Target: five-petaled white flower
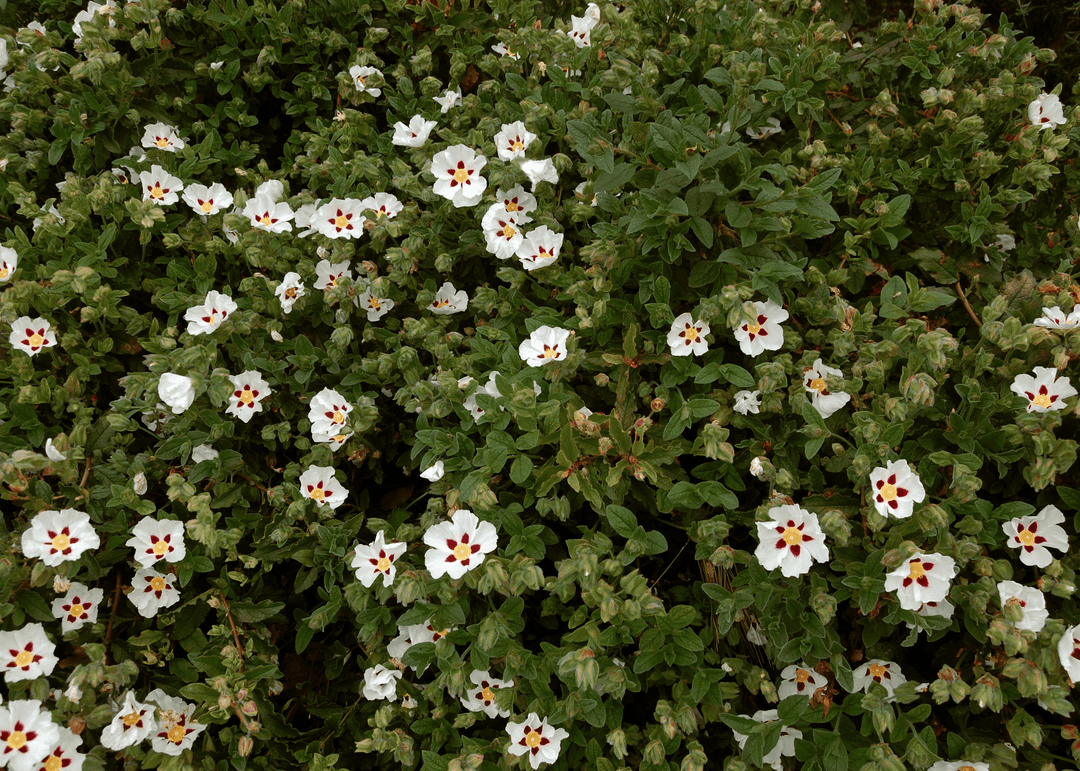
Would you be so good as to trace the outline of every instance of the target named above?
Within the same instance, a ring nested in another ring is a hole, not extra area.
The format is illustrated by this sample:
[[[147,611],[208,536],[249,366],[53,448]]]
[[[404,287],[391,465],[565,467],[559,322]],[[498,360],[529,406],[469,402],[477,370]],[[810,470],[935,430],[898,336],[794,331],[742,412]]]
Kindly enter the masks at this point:
[[[199,184],[188,185],[184,190],[182,198],[194,211],[202,217],[211,216],[233,204],[233,197],[221,183],[215,183],[209,187]]]
[[[399,121],[394,124],[394,134],[391,141],[393,145],[417,148],[423,146],[428,140],[430,132],[436,127],[437,121],[427,121],[420,115],[414,115],[408,125]]]
[[[244,216],[249,217],[252,227],[272,233],[292,232],[292,223],[295,213],[286,202],[279,202],[270,196],[264,193],[248,200],[243,211]]]
[[[1060,661],[1068,676],[1075,683],[1080,682],[1080,623],[1067,629],[1059,641],[1057,649]]]
[[[22,533],[21,544],[23,554],[27,557],[38,557],[47,567],[55,567],[64,562],[77,560],[85,551],[100,548],[100,539],[92,525],[88,514],[68,508],[59,511],[53,510],[43,510],[32,520],[29,528]]]
[[[272,389],[257,371],[249,370],[237,375],[230,375],[229,378],[233,385],[233,389],[226,412],[248,423],[256,412],[262,412],[262,401],[272,393]]]
[[[872,683],[878,683],[886,689],[888,696],[892,697],[896,688],[908,681],[902,673],[898,665],[893,662],[877,659],[872,659],[852,671],[854,692],[862,691],[867,693]]]
[[[402,676],[402,672],[395,669],[391,670],[380,664],[372,668],[367,669],[364,674],[364,684],[362,688],[362,695],[369,700],[381,700],[385,699],[393,702],[397,700],[396,688],[397,682]]]
[[[506,728],[510,738],[509,752],[514,755],[527,755],[531,768],[537,770],[542,763],[555,763],[560,753],[561,742],[570,736],[566,730],[550,726],[545,717],[542,721],[536,713],[532,711],[522,723],[508,722]]]
[[[407,548],[407,544],[400,542],[385,543],[384,531],[380,530],[371,544],[367,545],[358,544],[355,548],[355,555],[350,566],[356,571],[356,577],[365,587],[370,588],[376,579],[381,576],[384,587],[391,585],[396,573],[395,561],[403,555]]]
[[[804,388],[810,396],[812,405],[816,408],[823,418],[827,418],[846,405],[852,397],[845,392],[830,392],[825,382],[827,376],[843,377],[843,371],[823,364],[819,357],[811,368],[804,370],[803,377]]]
[[[532,221],[530,214],[537,209],[537,201],[534,195],[528,192],[520,185],[515,185],[506,192],[499,188],[496,193],[496,203],[492,206],[500,206],[505,213],[513,217],[522,225],[527,224]]]
[[[64,596],[54,600],[51,606],[52,614],[61,621],[61,627],[64,633],[75,630],[87,623],[96,623],[100,605],[104,595],[104,590],[99,588],[91,588],[79,582],[72,582]]]
[[[345,238],[358,238],[364,234],[364,224],[366,220],[363,214],[365,207],[362,201],[357,199],[334,199],[318,208],[312,223],[319,233],[332,239]]]
[[[485,156],[476,154],[469,146],[459,144],[435,154],[432,159],[430,170],[435,179],[433,190],[436,194],[449,200],[457,207],[475,206],[479,202],[488,182],[480,173],[488,161]]]
[[[8,685],[21,680],[31,680],[51,674],[59,660],[55,653],[55,646],[40,623],[30,623],[17,630],[0,632],[0,668]]]
[[[1028,113],[1029,119],[1033,125],[1039,126],[1040,130],[1052,129],[1059,125],[1065,124],[1067,120],[1064,115],[1063,107],[1058,96],[1054,94],[1047,94],[1043,93],[1028,105]]]
[[[367,85],[367,81],[372,75],[376,75],[382,79],[383,73],[375,67],[354,65],[350,68],[349,73],[357,89],[361,93],[368,93],[375,97],[381,96],[381,89],[376,87],[371,87]]]
[[[1059,307],[1047,308],[1042,309],[1043,317],[1032,322],[1032,325],[1042,327],[1062,330],[1075,329],[1080,328],[1080,305],[1076,305],[1070,313],[1066,314]]]
[[[312,432],[336,434],[344,429],[347,417],[353,408],[340,393],[333,389],[325,388],[310,399],[308,418],[312,425]]]
[[[950,581],[956,575],[957,569],[955,561],[950,557],[937,553],[923,554],[917,552],[885,577],[885,591],[896,591],[902,609],[918,611],[923,603],[932,602],[940,602],[947,598],[950,588]]]
[[[128,691],[125,696],[112,721],[101,733],[101,743],[106,749],[117,751],[134,745],[149,737],[157,726],[154,716],[155,707],[151,704],[137,702],[132,691]]]
[[[434,482],[441,480],[445,474],[444,463],[442,460],[437,461],[431,466],[421,472],[420,476],[427,481]]]
[[[483,562],[486,554],[497,549],[497,532],[495,526],[488,522],[481,522],[470,510],[460,509],[454,513],[450,522],[444,522],[431,526],[423,537],[424,543],[431,547],[425,556],[426,566],[434,579],[447,575],[456,580]]]
[[[559,181],[558,173],[551,158],[546,159],[538,160],[521,161],[519,165],[521,170],[526,174],[531,184],[531,189],[535,192],[537,183],[545,181],[555,184]]]
[[[143,188],[143,200],[149,200],[159,205],[170,205],[176,203],[179,199],[179,193],[184,187],[182,180],[172,175],[157,164],[153,164],[150,171],[144,171],[139,174],[141,184]]]
[[[590,47],[591,43],[590,32],[596,26],[596,21],[590,16],[579,17],[571,15],[571,30],[569,34],[574,41],[578,48]]]
[[[437,315],[448,315],[461,312],[467,309],[468,301],[468,296],[465,290],[457,291],[451,282],[445,282],[436,293],[434,300],[428,306],[428,310]]]
[[[500,710],[495,702],[495,692],[500,689],[513,687],[513,681],[503,681],[491,676],[488,670],[481,671],[475,670],[469,675],[474,687],[466,689],[460,698],[461,702],[470,712],[483,712],[489,717],[500,717],[505,718],[510,716],[510,710]]]
[[[817,674],[813,669],[804,663],[790,665],[781,672],[781,682],[776,692],[781,701],[791,695],[802,695],[813,696],[817,689],[828,685],[826,678]]]
[[[508,259],[514,255],[524,240],[524,233],[516,216],[505,212],[502,204],[496,203],[490,207],[481,220],[481,227],[484,234],[487,250],[499,259]]]
[[[701,355],[707,352],[709,344],[704,337],[710,333],[710,327],[705,321],[695,321],[691,314],[687,312],[674,319],[666,341],[671,349],[672,355],[677,356]]]
[[[782,725],[779,740],[772,750],[764,755],[761,764],[770,766],[776,771],[782,771],[782,757],[789,757],[794,756],[795,752],[794,744],[796,739],[802,739],[802,732],[797,729]],[[760,723],[771,723],[779,720],[778,711],[774,709],[770,710],[760,710],[750,718]],[[749,737],[733,730],[734,736],[740,748],[744,748]]]
[[[303,497],[314,500],[318,506],[328,505],[334,510],[344,503],[348,491],[336,480],[333,467],[325,466],[311,466],[299,477],[299,483]]]
[[[442,97],[432,97],[440,106],[442,114],[446,114],[450,109],[458,104],[462,100],[462,95],[460,88],[455,90],[447,90]]]
[[[763,139],[767,137],[782,132],[780,121],[775,117],[769,117],[766,124],[755,128],[748,127],[746,130],[746,135],[753,139]]]
[[[315,288],[325,290],[336,288],[338,279],[342,277],[352,279],[352,272],[350,266],[352,260],[345,260],[341,262],[332,264],[327,259],[322,259],[316,265],[316,277]]]
[[[191,407],[195,397],[194,382],[190,377],[168,372],[160,376],[158,384],[158,395],[174,414],[181,414]]]
[[[186,310],[184,319],[189,323],[187,331],[190,335],[208,334],[216,330],[220,324],[226,320],[230,314],[236,311],[238,307],[231,297],[220,293],[215,290],[209,290],[202,305],[192,307]]]
[[[522,121],[517,121],[507,124],[502,124],[501,129],[495,136],[494,140],[500,160],[509,161],[524,157],[527,147],[537,138],[536,134],[528,131]]]
[[[147,701],[157,705],[158,711],[156,723],[150,735],[153,750],[166,755],[179,756],[186,749],[191,747],[198,736],[207,726],[192,719],[196,705],[168,695],[160,689],[156,689],[147,694]]]
[[[297,300],[304,295],[306,290],[299,273],[295,272],[288,272],[275,290],[275,294],[279,299],[281,303],[283,312],[289,314]]]
[[[32,319],[28,316],[21,316],[12,323],[12,330],[9,336],[9,341],[13,347],[23,351],[30,356],[34,356],[42,350],[56,345],[56,337],[52,332],[50,322],[40,317]]]
[[[132,580],[133,591],[127,596],[136,607],[141,616],[148,618],[155,616],[161,608],[167,608],[176,604],[180,599],[179,591],[173,586],[177,577],[171,573],[163,575],[159,573],[151,567],[144,567],[137,571]]]
[[[358,306],[367,311],[367,321],[378,321],[395,306],[395,302],[391,299],[387,298],[381,298],[374,295],[369,291],[366,291],[357,296]]]
[[[1028,630],[1037,633],[1043,629],[1048,619],[1044,593],[1037,588],[1024,586],[1014,581],[1000,581],[997,586],[1002,609],[1012,606],[1020,608],[1021,620],[1014,622],[1010,622],[1017,630]]]
[[[0,246],[0,283],[5,283],[11,279],[18,265],[18,254],[14,248]]]
[[[760,400],[760,390],[751,391],[747,390],[740,390],[734,395],[735,401],[733,408],[735,412],[744,415],[751,413],[756,414],[760,412],[761,401]]]
[[[779,350],[783,344],[783,329],[779,324],[790,317],[788,311],[769,300],[764,302],[752,302],[755,321],[751,322],[744,321],[735,327],[734,334],[743,353],[755,357],[766,351]]]
[[[140,145],[145,148],[156,148],[176,153],[185,147],[185,142],[179,137],[176,127],[159,122],[145,126]]]
[[[375,216],[375,221],[386,219],[392,219],[404,209],[404,206],[396,196],[390,193],[380,192],[361,200],[361,204],[365,210],[369,210],[373,212]]]
[[[1047,505],[1036,515],[1016,518],[1002,524],[1002,529],[1008,537],[1008,546],[1012,548],[1021,548],[1020,559],[1023,564],[1043,568],[1049,566],[1054,558],[1048,548],[1053,548],[1063,552],[1067,552],[1069,547],[1067,533],[1060,525],[1066,520],[1064,515],[1055,505]]]
[[[824,534],[820,528],[817,515],[804,509],[800,506],[788,504],[771,508],[768,512],[770,520],[756,523],[759,540],[759,545],[755,553],[761,565],[769,571],[779,567],[784,577],[795,577],[808,573],[814,561],[825,562],[829,561],[829,551],[824,542]]]
[[[175,563],[183,560],[186,555],[186,546],[184,538],[184,525],[181,521],[145,517],[132,528],[132,535],[125,545],[135,549],[135,560],[144,568],[163,562]]]
[[[901,519],[910,517],[914,510],[914,504],[922,502],[926,498],[926,493],[918,475],[910,468],[906,460],[888,461],[885,468],[877,467],[870,475],[870,481],[875,508],[881,516]]]
[[[1035,376],[1024,374],[1017,375],[1009,389],[1028,400],[1027,411],[1043,413],[1053,410],[1064,410],[1065,400],[1078,394],[1077,390],[1071,385],[1068,377],[1057,378],[1057,369],[1050,367],[1034,367]]]
[[[81,771],[86,756],[77,751],[83,739],[66,726],[58,726],[59,734],[59,739],[51,744],[51,750],[44,758],[30,767],[38,771],[55,771],[59,769],[66,771]],[[71,700],[77,702],[82,695],[77,686],[70,686],[64,695],[69,698],[77,696]],[[10,771],[16,771],[15,767],[9,766]],[[44,718],[49,718],[48,713],[44,713]]]
[[[499,43],[492,46],[492,50],[502,56],[510,58],[515,60],[520,59],[520,55],[515,52],[508,46],[502,43]]]
[[[519,357],[531,367],[539,367],[565,358],[567,349],[567,341],[570,335],[570,330],[543,325],[536,329],[529,338],[521,342],[519,346]]]
[[[41,702],[37,700],[15,699],[0,707],[0,767],[6,767],[10,771],[30,771],[42,767],[52,771],[54,767],[47,765],[47,757],[60,740],[59,727],[54,724],[49,712],[41,709]],[[62,766],[57,764],[55,770]]]
[[[530,271],[545,267],[552,264],[557,260],[564,238],[564,234],[554,232],[546,226],[542,226],[529,232],[516,250],[516,255],[522,264],[523,268]]]

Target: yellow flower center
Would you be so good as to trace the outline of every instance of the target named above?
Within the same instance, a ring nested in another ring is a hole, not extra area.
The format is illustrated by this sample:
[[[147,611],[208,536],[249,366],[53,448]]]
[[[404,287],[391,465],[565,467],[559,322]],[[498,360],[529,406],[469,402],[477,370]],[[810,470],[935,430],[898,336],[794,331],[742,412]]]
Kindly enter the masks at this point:
[[[1049,394],[1045,393],[1040,393],[1031,401],[1036,405],[1045,409],[1050,407],[1051,403],[1052,403]]]
[[[321,502],[324,498],[324,491],[320,488],[313,488],[309,496],[314,500]]]
[[[879,678],[883,676],[887,670],[887,666],[880,664],[870,664],[868,667],[868,672],[872,677]]]
[[[516,230],[512,225],[507,225],[504,229],[504,237],[509,240],[513,238],[516,234]]]
[[[27,738],[25,733],[21,731],[14,731],[8,736],[7,745],[11,750],[20,751],[27,742]]]
[[[505,208],[508,213],[513,213],[517,211],[521,208],[517,202],[513,201],[506,204]]]
[[[268,213],[257,219],[262,224],[269,227],[272,223],[273,225],[272,220]]]
[[[203,201],[200,205],[200,209],[204,214],[208,214],[213,208],[214,204],[212,200]]]
[[[347,435],[343,434],[339,434],[331,438],[335,441],[339,443],[344,442],[347,437]]]
[[[157,147],[161,148],[165,148],[169,146],[169,141],[167,137],[157,137],[155,143]]]
[[[810,672],[804,669],[800,668],[797,669],[795,678],[797,682],[801,683],[805,683],[809,681],[811,677]]]
[[[755,335],[759,334],[762,327],[761,325],[755,322],[747,325],[746,329],[751,335]]]
[[[164,195],[163,191],[159,183],[156,183],[150,191],[150,198],[163,199]]]
[[[894,501],[897,497],[897,490],[895,486],[891,484],[886,484],[879,490],[879,494],[883,501]]]
[[[334,411],[332,418],[332,422],[336,424],[341,424],[344,420],[343,414],[339,411]]]
[[[463,168],[458,168],[454,173],[453,177],[456,182],[460,184],[466,182],[469,177],[468,171]]]
[[[123,717],[122,721],[126,727],[130,728],[133,727],[140,722],[141,718],[140,712],[132,711]]]
[[[818,393],[825,389],[825,384],[824,379],[819,377],[820,378],[815,378],[809,381],[807,387]]]
[[[459,543],[453,550],[453,554],[456,559],[460,561],[469,558],[471,555],[471,549],[467,544]]]
[[[1028,546],[1034,545],[1036,537],[1035,533],[1028,529],[1025,529],[1017,534],[1017,538],[1023,545]]]
[[[239,398],[240,402],[244,404],[251,404],[254,400],[254,396],[250,390],[244,390]]]
[[[155,592],[160,592],[166,589],[167,585],[165,579],[159,576],[155,576],[149,581],[150,585]]]
[[[70,548],[70,538],[67,534],[61,533],[52,538],[52,547],[60,552]],[[32,337],[31,339],[31,344],[35,344]],[[40,341],[36,344],[40,346]]]
[[[385,573],[389,570],[391,563],[389,559],[385,557],[383,557],[377,560],[376,569],[378,572]]]
[[[441,300],[437,300],[432,303],[432,308],[441,308],[449,306],[449,300],[443,299]]]
[[[54,754],[53,754],[45,761],[44,765],[45,771],[61,771],[63,764],[62,758]]]
[[[699,337],[698,331],[697,327],[691,326],[686,328],[683,335],[687,342],[691,343],[697,341]]]
[[[296,287],[291,287],[286,289],[284,294],[286,298],[291,299],[296,296]]]
[[[489,687],[485,687],[481,693],[482,700],[489,702],[494,700],[494,694]]]
[[[80,604],[73,604],[70,609],[69,616],[74,617],[80,617],[84,612],[84,606]]]
[[[161,556],[167,553],[169,549],[169,545],[166,541],[162,540],[158,540],[155,544],[154,542],[152,549],[155,555]]]
[[[334,222],[335,227],[340,228],[344,228],[348,226],[348,219],[343,215],[340,214],[335,217]]]
[[[187,735],[186,729],[182,726],[176,725],[168,731],[167,735],[168,741],[177,744],[181,743]]]
[[[534,748],[539,746],[541,742],[541,734],[536,731],[529,731],[525,738],[526,745],[531,748]]]
[[[0,267],[0,280],[6,279],[9,274],[8,268],[4,267]]]
[[[916,580],[923,578],[926,572],[920,560],[914,560],[909,565],[909,579]]]
[[[34,656],[30,651],[22,650],[16,656],[14,660],[17,667],[21,668],[29,666],[33,662]]]
[[[31,347],[40,347],[44,342],[44,337],[41,335],[36,333],[29,337],[28,341]]]
[[[520,138],[512,143],[511,148],[513,151],[518,152],[524,149],[524,144]]]
[[[802,542],[803,538],[801,531],[795,527],[787,527],[782,534],[782,539],[790,546],[798,544]]]
[[[374,310],[377,311],[381,310],[381,299],[373,297],[369,299],[369,307]]]

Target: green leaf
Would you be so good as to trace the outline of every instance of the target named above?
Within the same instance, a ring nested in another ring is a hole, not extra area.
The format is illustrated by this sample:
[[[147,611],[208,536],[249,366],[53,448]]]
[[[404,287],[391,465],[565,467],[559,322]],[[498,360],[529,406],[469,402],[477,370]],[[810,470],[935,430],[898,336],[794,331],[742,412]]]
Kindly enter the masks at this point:
[[[797,694],[788,697],[781,701],[778,707],[778,718],[785,726],[790,726],[795,724],[809,708],[809,697],[804,694]]]
[[[606,507],[605,514],[608,522],[616,533],[626,538],[633,536],[638,527],[638,525],[635,515],[628,509],[622,506],[610,504]]]
[[[762,724],[751,718],[729,713],[721,713],[719,716],[720,720],[733,730],[745,735],[749,735],[755,732]]]
[[[746,389],[755,388],[756,381],[752,374],[741,366],[734,364],[724,364],[719,366],[720,374],[725,378],[727,382],[739,388]]]
[[[594,194],[619,188],[631,181],[637,171],[637,167],[627,162],[618,162],[610,172],[603,172],[594,180],[593,189]]]
[[[245,601],[231,603],[229,609],[234,619],[241,623],[249,624],[262,622],[278,614],[285,607],[285,603],[275,602],[268,600],[264,600],[256,604]]]
[[[817,174],[807,184],[808,187],[817,191],[824,191],[833,187],[840,176],[842,172],[841,168],[836,167]]]
[[[15,594],[14,600],[16,604],[25,610],[30,617],[42,622],[48,622],[56,620],[51,611],[50,607],[42,597],[34,591],[24,590]]]
[[[512,481],[516,484],[523,486],[528,482],[533,470],[533,463],[531,459],[524,455],[518,455],[515,459],[511,466],[509,474]]]

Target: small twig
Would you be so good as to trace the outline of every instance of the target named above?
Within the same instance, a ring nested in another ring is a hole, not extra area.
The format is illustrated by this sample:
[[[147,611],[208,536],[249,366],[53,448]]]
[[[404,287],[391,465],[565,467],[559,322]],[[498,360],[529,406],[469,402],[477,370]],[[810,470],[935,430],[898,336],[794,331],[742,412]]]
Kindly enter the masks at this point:
[[[682,547],[662,573],[652,583],[649,588],[652,589],[666,573],[690,543],[692,541],[688,540]]]
[[[241,673],[244,671],[244,658],[242,648],[237,630],[231,615],[231,610],[227,601],[223,593],[219,591],[218,594],[223,604],[232,633],[240,662],[239,669]]]
[[[264,492],[268,492],[267,488],[244,474],[240,473],[236,475],[254,485],[258,489]]]
[[[355,708],[364,697],[361,696],[353,703],[343,716],[339,724],[339,728],[344,725],[345,722]],[[335,735],[332,732],[330,735],[325,737],[320,743],[319,751],[321,752],[327,741]]]
[[[962,303],[970,316],[979,328],[981,326],[981,322],[977,315],[968,301],[961,287],[959,277],[956,282],[955,287],[962,302]]]
[[[108,659],[108,647],[111,640],[114,619],[117,612],[120,599],[122,592],[122,584],[119,572],[116,578],[116,583],[112,605],[109,619],[104,639],[106,662]]]

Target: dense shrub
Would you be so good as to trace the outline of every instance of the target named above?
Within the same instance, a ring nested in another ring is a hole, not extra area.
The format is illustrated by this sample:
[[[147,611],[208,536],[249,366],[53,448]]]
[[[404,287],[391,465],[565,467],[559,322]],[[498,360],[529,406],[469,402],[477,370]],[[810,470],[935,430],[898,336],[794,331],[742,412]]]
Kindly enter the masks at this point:
[[[845,35],[813,0],[656,2],[580,7],[534,2],[143,0],[89,8],[48,0],[3,8],[0,317],[7,342],[0,364],[0,670],[0,765],[22,769],[116,767],[489,769],[550,763],[553,768],[1052,769],[1080,762],[1073,684],[1080,676],[1075,539],[1080,522],[1075,375],[1080,323],[1073,106],[1044,93],[1036,67],[1053,56],[972,8],[926,0],[869,32]]]

